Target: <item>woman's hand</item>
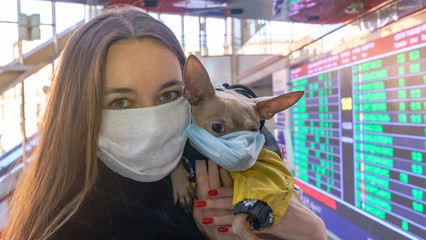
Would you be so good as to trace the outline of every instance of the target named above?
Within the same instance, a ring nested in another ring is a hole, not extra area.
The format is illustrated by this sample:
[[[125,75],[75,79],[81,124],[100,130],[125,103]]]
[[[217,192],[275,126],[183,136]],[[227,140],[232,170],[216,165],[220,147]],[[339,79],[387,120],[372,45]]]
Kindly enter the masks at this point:
[[[236,239],[235,235],[233,234],[231,225],[234,217],[232,209],[233,186],[233,182],[228,172],[224,169],[219,169],[218,165],[210,160],[206,161],[202,160],[196,160],[197,195],[198,201],[195,202],[194,207],[193,216],[200,231],[210,239]]]
[[[304,240],[302,239],[313,240],[323,240],[327,239],[326,233],[326,229],[324,223],[321,218],[320,218],[305,205],[298,194],[295,192],[293,192],[290,202],[286,211],[282,219],[276,224],[269,228],[265,229],[262,231],[256,231],[257,236],[262,239],[287,239],[287,240],[291,239]]]
[[[232,232],[232,222],[234,218],[232,202],[233,192],[233,182],[228,172],[222,168],[219,170],[217,165],[209,159],[207,167],[207,161],[196,161],[197,191],[198,201],[195,202],[194,207],[193,216],[200,231],[204,233],[209,239],[238,239]],[[283,217],[278,223],[271,227],[260,231],[255,231],[255,234],[261,239],[269,240],[288,239],[301,239],[326,240],[326,229],[323,221],[305,205],[298,194],[294,192],[291,198],[290,203]]]

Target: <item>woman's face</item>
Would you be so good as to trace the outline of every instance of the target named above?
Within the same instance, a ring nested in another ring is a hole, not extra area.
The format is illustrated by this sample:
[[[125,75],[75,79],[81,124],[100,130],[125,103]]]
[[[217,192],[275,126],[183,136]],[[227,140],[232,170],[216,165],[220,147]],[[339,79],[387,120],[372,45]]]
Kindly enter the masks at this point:
[[[106,76],[104,94],[104,109],[121,109],[150,107],[170,102],[182,96],[183,83],[182,80],[182,72],[179,61],[175,54],[159,41],[153,38],[145,38],[141,40],[125,40],[119,41],[110,46],[107,54],[106,65]]]

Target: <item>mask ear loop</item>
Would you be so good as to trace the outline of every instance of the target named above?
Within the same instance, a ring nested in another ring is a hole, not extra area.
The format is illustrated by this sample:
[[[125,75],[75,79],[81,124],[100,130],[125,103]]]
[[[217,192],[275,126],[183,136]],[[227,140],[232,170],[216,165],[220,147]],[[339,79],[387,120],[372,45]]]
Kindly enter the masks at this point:
[[[190,113],[190,120],[189,124],[195,124],[195,119],[193,118],[192,111]]]

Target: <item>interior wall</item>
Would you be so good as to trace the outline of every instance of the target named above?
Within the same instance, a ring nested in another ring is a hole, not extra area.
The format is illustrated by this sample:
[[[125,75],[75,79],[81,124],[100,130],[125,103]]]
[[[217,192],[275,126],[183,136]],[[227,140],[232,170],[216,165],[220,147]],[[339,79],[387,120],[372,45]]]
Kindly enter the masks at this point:
[[[231,83],[232,81],[231,56],[207,56],[205,57],[200,57],[200,61],[202,62],[206,69],[209,74],[211,81],[215,87],[220,86],[224,83]]]
[[[270,57],[270,55],[239,55],[238,58],[238,75],[242,74],[255,67],[261,63],[261,62]]]

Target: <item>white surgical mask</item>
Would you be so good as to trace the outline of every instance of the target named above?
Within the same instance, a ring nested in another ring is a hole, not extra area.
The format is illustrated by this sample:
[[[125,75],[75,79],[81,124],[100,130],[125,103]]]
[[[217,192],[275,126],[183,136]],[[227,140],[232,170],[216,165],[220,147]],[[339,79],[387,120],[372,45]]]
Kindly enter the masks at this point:
[[[256,161],[259,154],[265,142],[264,136],[258,132],[246,131],[233,132],[220,137],[216,137],[204,129],[193,123],[192,123],[187,127],[186,132],[191,144],[195,149],[213,161],[220,166],[230,171],[241,171],[246,170],[252,167]]]
[[[122,176],[141,182],[151,182],[160,180],[172,172],[180,161],[187,138],[184,131],[189,123],[190,115],[190,110],[189,105],[185,99],[181,98],[172,102],[153,107],[118,110],[103,110],[102,121],[98,143],[98,156],[105,165]]]

